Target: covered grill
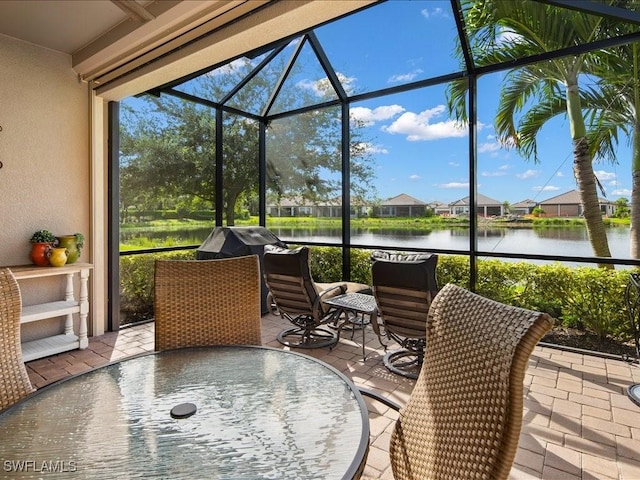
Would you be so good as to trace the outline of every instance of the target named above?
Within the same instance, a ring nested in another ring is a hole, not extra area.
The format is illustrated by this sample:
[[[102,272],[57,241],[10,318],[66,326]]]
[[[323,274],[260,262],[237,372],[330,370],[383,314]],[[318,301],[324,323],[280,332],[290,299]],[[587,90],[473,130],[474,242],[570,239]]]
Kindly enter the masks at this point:
[[[217,259],[234,257],[257,254],[260,260],[261,272],[263,269],[263,254],[265,245],[276,245],[282,247],[288,246],[269,230],[263,227],[215,227],[209,235],[196,251],[196,257],[198,260],[209,259]],[[266,300],[268,290],[263,278],[261,278],[261,311],[264,315],[268,310]]]

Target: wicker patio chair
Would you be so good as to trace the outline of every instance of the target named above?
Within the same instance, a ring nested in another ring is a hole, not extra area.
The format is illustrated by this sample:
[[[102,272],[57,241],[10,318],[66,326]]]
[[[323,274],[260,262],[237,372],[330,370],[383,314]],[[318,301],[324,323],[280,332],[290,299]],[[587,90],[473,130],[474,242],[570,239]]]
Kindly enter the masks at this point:
[[[636,273],[631,273],[626,287],[624,297],[632,332],[633,333],[636,352],[636,360],[640,361],[640,274]]]
[[[288,346],[300,348],[316,348],[334,345],[337,341],[337,333],[322,326],[338,320],[329,306],[323,303],[323,299],[348,292],[370,291],[368,285],[352,282],[316,283],[312,278],[309,265],[309,248],[305,246],[294,249],[288,249],[266,244],[263,258],[264,278],[269,291],[267,303],[272,312],[291,322],[294,326],[281,332],[276,336],[279,342]]]
[[[7,408],[34,391],[28,376],[23,360],[21,346],[20,320],[21,312],[21,296],[19,286],[10,269],[1,267],[0,272],[0,410]]]
[[[396,252],[374,251],[371,256],[372,268],[373,290],[377,305],[381,325],[372,324],[378,337],[383,335],[399,344],[401,348],[387,353],[383,359],[384,365],[394,373],[411,378],[417,378],[423,362],[425,346],[427,314],[432,301],[439,290],[436,277],[437,255],[431,254],[405,254]]]
[[[547,314],[505,305],[448,283],[436,296],[429,312],[427,328],[427,346],[423,367],[406,406],[402,408],[391,437],[389,451],[395,480],[464,480],[469,479],[504,480],[509,476],[519,439],[523,412],[523,380],[529,357],[537,343],[552,326],[552,320]],[[398,411],[398,406],[369,390],[362,390],[363,394],[377,399]]]
[[[210,260],[156,260],[155,268],[155,350],[159,351],[169,349],[193,346],[226,345],[240,344],[253,345],[261,345],[261,287],[258,255],[247,256]]]

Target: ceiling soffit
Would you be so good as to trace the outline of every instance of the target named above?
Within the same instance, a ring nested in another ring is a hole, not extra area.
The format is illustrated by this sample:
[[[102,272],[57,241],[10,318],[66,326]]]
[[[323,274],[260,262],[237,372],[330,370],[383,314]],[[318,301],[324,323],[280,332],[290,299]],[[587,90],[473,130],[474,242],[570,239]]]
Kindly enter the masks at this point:
[[[379,0],[344,0],[331,2],[306,0],[280,0],[261,2],[261,8],[254,8],[249,12],[232,19],[219,17],[208,24],[212,28],[205,32],[205,27],[187,33],[185,38],[195,37],[183,43],[184,38],[178,38],[113,70],[92,79],[92,85],[98,95],[107,100],[117,100],[149,90],[195,72],[233,59],[260,48],[377,2]],[[251,0],[251,4],[257,4],[256,0]]]
[[[130,8],[133,4],[137,5],[128,18],[87,46],[72,54],[72,66],[84,81],[91,81],[104,77],[99,83],[108,81],[110,72],[117,70],[130,70],[153,58],[192,41],[200,36],[267,4],[270,0],[212,0],[172,0],[161,2],[152,2],[146,9],[136,3],[126,2],[122,0],[111,0],[125,10]]]

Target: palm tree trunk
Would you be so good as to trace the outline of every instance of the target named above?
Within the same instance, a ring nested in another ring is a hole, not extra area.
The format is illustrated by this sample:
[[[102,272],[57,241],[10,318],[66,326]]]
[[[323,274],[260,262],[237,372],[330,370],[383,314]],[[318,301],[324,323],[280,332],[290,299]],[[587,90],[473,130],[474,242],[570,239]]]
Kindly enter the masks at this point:
[[[630,241],[630,252],[631,258],[636,259],[640,258],[640,120],[638,120],[634,128],[633,137],[632,162],[632,189],[631,202]],[[635,115],[640,117],[640,111]]]
[[[574,140],[574,172],[583,207],[583,213],[589,239],[594,255],[598,257],[611,257],[604,224],[598,198],[595,177],[586,137],[582,137]],[[601,264],[600,267],[613,268],[612,265]]]
[[[637,79],[640,72],[640,53],[637,44],[634,43],[631,48],[633,61],[633,99],[635,119],[633,132],[632,145],[632,162],[631,160],[632,173],[631,217],[630,226],[630,252],[631,258],[636,259],[640,258],[640,81]]]
[[[573,75],[568,81],[566,94],[567,108],[574,149],[574,174],[581,199],[586,228],[594,256],[601,257],[611,257],[608,241],[597,194],[596,178],[593,170],[592,159],[588,146],[586,131],[579,93],[577,76]],[[605,268],[613,268],[613,265],[602,264],[598,266]]]

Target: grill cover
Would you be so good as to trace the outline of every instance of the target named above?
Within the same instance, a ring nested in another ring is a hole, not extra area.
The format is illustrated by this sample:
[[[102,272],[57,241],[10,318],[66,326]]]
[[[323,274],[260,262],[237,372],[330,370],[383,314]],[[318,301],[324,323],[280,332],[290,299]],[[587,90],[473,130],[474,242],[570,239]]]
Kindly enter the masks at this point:
[[[265,245],[276,245],[282,247],[288,247],[279,238],[267,229],[263,227],[215,227],[209,235],[196,251],[196,257],[198,260],[209,259],[219,259],[257,254],[259,258],[261,270],[263,270],[263,254]],[[268,310],[266,300],[268,290],[263,278],[261,278],[261,311],[264,315]]]

